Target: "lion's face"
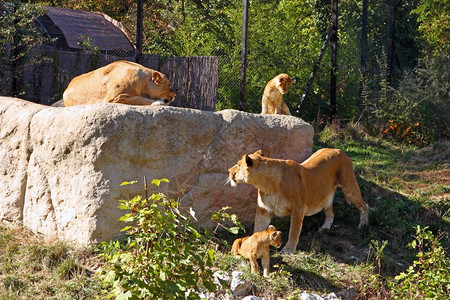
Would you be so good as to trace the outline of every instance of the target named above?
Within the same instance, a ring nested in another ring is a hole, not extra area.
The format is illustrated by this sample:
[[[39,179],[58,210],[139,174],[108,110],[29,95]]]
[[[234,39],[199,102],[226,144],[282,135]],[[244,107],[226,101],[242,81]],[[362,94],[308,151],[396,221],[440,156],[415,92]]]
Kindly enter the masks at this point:
[[[277,248],[281,247],[282,244],[281,233],[280,231],[275,231],[277,232],[272,233],[271,238],[271,245]]]
[[[277,248],[281,247],[282,244],[281,231],[277,231],[273,225],[270,225],[268,229],[268,230],[270,233],[270,238],[269,236],[270,241],[270,245],[271,245]]]
[[[241,160],[238,161],[236,165],[235,165],[229,169],[229,175],[228,180],[231,185],[231,186],[235,187],[238,183],[243,183],[247,182],[248,176],[248,167],[246,163],[247,155],[244,155]]]
[[[155,85],[151,90],[152,95],[150,97],[157,100],[153,105],[167,105],[175,99],[176,94],[172,89],[172,85],[167,76],[157,71],[153,71],[152,80]]]
[[[245,154],[242,156],[241,160],[238,161],[236,165],[235,165],[229,169],[229,173],[228,182],[230,182],[231,186],[235,186],[239,183],[248,183],[249,179],[252,175],[252,171],[256,169],[259,163],[258,157],[263,156],[262,150],[259,150],[254,153],[249,155]]]
[[[295,83],[295,80],[289,77],[289,75],[283,73],[281,74],[280,74],[275,78],[276,82],[276,86],[280,92],[283,95],[287,93],[292,83]]]

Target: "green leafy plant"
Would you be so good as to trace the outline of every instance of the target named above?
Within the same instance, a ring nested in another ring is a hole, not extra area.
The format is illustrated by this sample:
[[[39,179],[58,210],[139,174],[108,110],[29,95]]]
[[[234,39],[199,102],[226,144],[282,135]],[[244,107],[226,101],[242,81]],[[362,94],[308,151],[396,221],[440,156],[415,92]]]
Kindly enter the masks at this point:
[[[408,244],[408,248],[418,249],[417,259],[413,263],[406,271],[401,273],[395,277],[392,286],[392,295],[394,299],[442,299],[447,298],[450,293],[450,261],[445,250],[441,245],[440,240],[448,237],[448,233],[441,233],[435,237],[432,232],[428,230],[428,226],[422,228],[417,224],[415,240]]]
[[[197,298],[199,293],[205,290],[211,291],[215,289],[212,268],[215,258],[215,251],[205,246],[210,240],[192,225],[195,220],[193,210],[186,211],[174,200],[161,193],[156,193],[147,198],[139,195],[129,200],[120,200],[119,208],[129,211],[119,220],[131,224],[122,229],[129,235],[123,242],[113,241],[103,243],[104,250],[101,254],[105,260],[105,265],[102,272],[105,282],[112,285],[112,294],[119,299],[166,299]],[[164,182],[168,182],[167,179],[158,180],[154,179],[151,183],[157,186]]]
[[[226,212],[226,211],[230,209],[232,207],[227,206],[226,207],[222,207],[219,211],[215,212],[213,212],[213,214],[211,218],[212,221],[217,223],[217,224],[213,232],[216,233],[219,228],[225,229],[227,231],[233,234],[238,234],[240,229],[241,230],[245,232],[245,228],[244,227],[239,221],[236,214],[230,214]],[[234,226],[229,227],[226,223],[230,223],[234,225]]]
[[[257,274],[251,273],[250,268],[246,268],[241,276],[244,281],[251,283],[257,292],[263,291],[265,296],[271,299],[275,299],[277,297],[283,297],[288,289],[292,286],[293,282],[291,273],[285,269],[284,264],[273,264],[273,270],[269,274],[269,278],[264,278],[261,274]]]
[[[378,270],[378,275],[380,275],[382,262],[384,261],[384,249],[389,241],[385,240],[382,242],[374,240],[371,240],[371,242],[369,245],[369,249],[368,260],[369,260],[373,257],[376,262]]]

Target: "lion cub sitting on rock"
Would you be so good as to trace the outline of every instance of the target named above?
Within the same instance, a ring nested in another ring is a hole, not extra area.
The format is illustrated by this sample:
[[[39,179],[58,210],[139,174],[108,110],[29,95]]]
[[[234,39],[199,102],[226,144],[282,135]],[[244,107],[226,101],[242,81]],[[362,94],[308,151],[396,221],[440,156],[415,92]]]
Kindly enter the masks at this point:
[[[289,88],[293,82],[295,84],[295,80],[289,77],[289,75],[283,73],[278,75],[269,81],[266,86],[263,93],[262,102],[262,114],[276,114],[291,115],[288,107],[283,101],[283,95],[287,93]]]
[[[241,238],[235,240],[232,246],[231,253],[236,256],[240,255],[250,260],[251,270],[252,273],[258,274],[259,270],[257,260],[261,258],[261,262],[263,269],[263,273],[264,277],[267,277],[269,272],[270,255],[269,254],[269,246],[271,245],[277,248],[281,246],[282,242],[281,237],[281,232],[276,230],[274,226],[270,225],[266,230],[254,233],[253,235]]]

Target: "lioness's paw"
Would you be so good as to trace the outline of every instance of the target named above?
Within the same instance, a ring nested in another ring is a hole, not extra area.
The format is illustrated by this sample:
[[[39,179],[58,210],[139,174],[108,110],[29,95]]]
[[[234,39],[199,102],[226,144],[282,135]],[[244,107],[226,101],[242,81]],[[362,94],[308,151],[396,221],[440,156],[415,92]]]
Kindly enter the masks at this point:
[[[289,254],[293,252],[293,250],[291,248],[285,247],[281,250],[281,253],[285,254]]]
[[[366,213],[367,214],[363,214],[360,218],[360,222],[358,228],[358,229],[362,229],[363,227],[368,226],[369,221],[368,220],[368,214]]]
[[[358,227],[359,230],[367,226],[368,226],[368,222],[361,222]]]

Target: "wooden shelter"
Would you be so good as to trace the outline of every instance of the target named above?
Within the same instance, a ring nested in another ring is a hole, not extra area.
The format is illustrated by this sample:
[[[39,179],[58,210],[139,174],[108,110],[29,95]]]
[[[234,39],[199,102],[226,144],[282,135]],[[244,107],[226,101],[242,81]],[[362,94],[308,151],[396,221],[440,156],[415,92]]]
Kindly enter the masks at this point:
[[[59,49],[75,51],[96,49],[105,54],[116,54],[130,55],[134,54],[135,48],[120,22],[119,22],[104,14],[96,12],[84,11],[58,7],[51,7],[49,6],[44,8],[47,10],[46,14],[36,19],[36,21],[47,36],[52,40],[55,47]]]

